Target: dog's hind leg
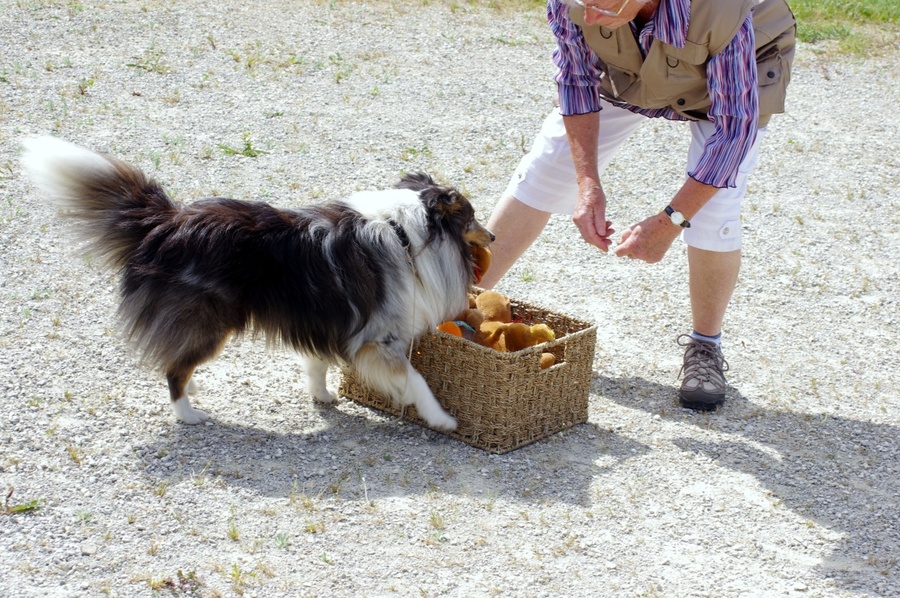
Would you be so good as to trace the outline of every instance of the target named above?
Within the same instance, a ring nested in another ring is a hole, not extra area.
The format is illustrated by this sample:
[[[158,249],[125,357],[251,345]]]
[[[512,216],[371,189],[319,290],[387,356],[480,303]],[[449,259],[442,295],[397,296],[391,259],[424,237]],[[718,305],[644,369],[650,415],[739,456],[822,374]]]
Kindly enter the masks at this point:
[[[389,396],[400,405],[414,405],[419,416],[433,428],[453,431],[457,426],[457,421],[444,410],[434,396],[423,377],[411,365],[405,355],[390,344],[370,342],[364,345],[353,358],[353,365],[358,373],[369,386]]]
[[[193,407],[190,403],[188,392],[195,393],[197,388],[191,379],[195,366],[190,366],[169,370],[166,374],[173,409],[177,418],[181,421],[188,424],[198,424],[209,419],[208,414]]]
[[[186,333],[181,336],[183,342],[177,351],[173,350],[178,356],[165,367],[165,371],[173,409],[177,418],[187,424],[198,424],[209,419],[209,415],[203,411],[195,408],[190,404],[189,394],[196,394],[196,385],[191,378],[195,368],[202,363],[214,358],[222,349],[228,337],[228,331],[221,330],[217,332],[207,331],[202,334],[191,335]]]
[[[326,404],[337,403],[337,396],[327,388],[326,379],[328,363],[316,357],[310,355],[302,354],[301,357],[303,369],[307,377],[307,388],[308,392],[315,402]]]

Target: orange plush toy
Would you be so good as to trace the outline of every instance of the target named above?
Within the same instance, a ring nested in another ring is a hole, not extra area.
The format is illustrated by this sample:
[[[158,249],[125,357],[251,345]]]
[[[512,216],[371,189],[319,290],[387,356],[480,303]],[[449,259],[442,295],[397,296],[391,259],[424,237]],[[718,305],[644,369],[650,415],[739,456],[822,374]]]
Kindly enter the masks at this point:
[[[492,258],[492,254],[488,248],[474,245],[471,245],[471,250],[474,261],[474,280],[475,284],[479,283],[490,266]]]

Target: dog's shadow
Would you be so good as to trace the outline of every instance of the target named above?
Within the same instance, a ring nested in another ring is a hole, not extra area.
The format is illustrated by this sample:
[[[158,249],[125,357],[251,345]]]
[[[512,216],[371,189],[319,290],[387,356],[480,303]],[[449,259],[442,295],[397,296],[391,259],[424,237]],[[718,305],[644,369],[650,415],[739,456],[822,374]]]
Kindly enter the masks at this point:
[[[640,456],[648,450],[638,442],[587,422],[502,455],[494,455],[420,426],[342,399],[337,407],[316,406],[302,419],[308,423],[302,431],[272,431],[277,426],[245,424],[225,421],[225,416],[206,425],[190,426],[173,422],[168,432],[136,450],[145,463],[144,474],[168,484],[191,480],[194,484],[216,483],[245,489],[270,497],[330,496],[348,500],[374,501],[385,497],[440,492],[477,497],[487,500],[562,501],[572,504],[590,504],[591,481],[624,460]],[[318,420],[312,428],[308,425],[310,418]]]

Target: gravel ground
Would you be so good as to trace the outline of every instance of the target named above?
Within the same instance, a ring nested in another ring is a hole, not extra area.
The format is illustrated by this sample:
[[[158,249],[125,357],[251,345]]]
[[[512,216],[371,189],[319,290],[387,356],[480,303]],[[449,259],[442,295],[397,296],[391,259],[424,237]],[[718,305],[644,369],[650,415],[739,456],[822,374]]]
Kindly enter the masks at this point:
[[[674,338],[689,328],[684,249],[679,243],[658,266],[618,260],[583,246],[569,220],[557,217],[498,289],[518,298],[599,324],[588,422],[507,455],[495,456],[346,401],[334,408],[315,407],[302,391],[295,355],[267,352],[261,342],[236,342],[196,376],[203,390],[196,404],[216,419],[196,428],[175,423],[162,377],[139,366],[115,328],[116,278],[76,254],[55,209],[40,200],[19,174],[19,139],[47,132],[133,161],[161,180],[179,200],[219,194],[294,206],[393,184],[404,170],[424,169],[468,192],[485,220],[552,101],[551,39],[541,10],[526,15],[462,3],[243,2],[19,0],[0,6],[0,483],[12,506],[40,501],[35,512],[0,515],[0,595],[7,596],[704,596],[900,596],[900,373],[898,353],[900,278],[900,182],[898,88],[900,54],[856,63],[800,46],[786,115],[774,119],[745,210],[745,264],[725,331],[731,385],[728,404],[714,415],[683,411],[673,399],[681,355]],[[620,229],[659,209],[681,180],[687,136],[679,125],[651,121],[610,168],[611,216]],[[260,150],[258,157],[235,156],[223,148]]]

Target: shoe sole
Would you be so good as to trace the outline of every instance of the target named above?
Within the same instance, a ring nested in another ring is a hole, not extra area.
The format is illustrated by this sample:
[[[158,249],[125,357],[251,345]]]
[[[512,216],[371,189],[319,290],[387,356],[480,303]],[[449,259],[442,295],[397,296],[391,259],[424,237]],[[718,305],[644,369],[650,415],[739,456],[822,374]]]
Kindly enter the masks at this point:
[[[697,398],[688,398],[683,393],[679,392],[678,398],[679,402],[682,407],[698,411],[714,411],[724,404],[725,400],[725,396],[719,397],[706,397],[702,400]]]

